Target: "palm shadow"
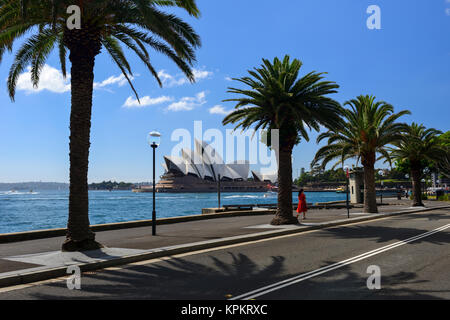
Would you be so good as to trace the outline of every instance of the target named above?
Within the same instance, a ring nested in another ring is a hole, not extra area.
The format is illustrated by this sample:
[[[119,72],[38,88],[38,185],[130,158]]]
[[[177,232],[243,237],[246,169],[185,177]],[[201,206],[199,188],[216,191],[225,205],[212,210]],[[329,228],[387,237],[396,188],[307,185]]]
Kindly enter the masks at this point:
[[[405,300],[409,299],[420,300],[445,299],[437,295],[444,293],[447,297],[450,290],[436,290],[414,289],[410,288],[415,286],[419,288],[430,282],[427,280],[419,280],[416,273],[403,271],[390,275],[384,275],[381,268],[381,274],[380,289],[369,289],[367,285],[367,280],[370,275],[365,273],[367,265],[362,264],[363,269],[358,270],[360,267],[351,268],[350,266],[345,266],[339,269],[323,276],[310,279],[302,282],[300,286],[293,285],[280,293],[280,296],[277,293],[264,297],[270,300],[283,300],[285,296],[294,296],[301,300],[385,300],[390,299]],[[334,262],[328,262],[325,264],[331,264]]]
[[[425,213],[427,212],[423,213],[411,215],[407,218],[414,219],[422,219],[426,218],[429,222],[430,221],[447,220],[450,219],[450,214],[438,213]]]
[[[186,300],[199,299],[203,300],[224,299],[230,294],[234,296],[244,291],[253,289],[252,283],[271,283],[279,281],[286,276],[281,276],[284,269],[284,258],[279,256],[271,257],[271,263],[266,266],[260,266],[245,255],[229,253],[229,259],[220,259],[210,256],[203,263],[185,259],[176,258],[152,264],[127,266],[123,269],[104,270],[97,272],[92,272],[82,275],[82,286],[81,291],[68,291],[65,282],[57,282],[46,285],[47,289],[45,294],[41,292],[32,292],[32,297],[38,299],[119,299]]]
[[[229,253],[229,257],[222,259],[210,256],[206,257],[194,257],[190,260],[177,258],[153,264],[129,266],[123,269],[115,269],[83,274],[81,290],[68,290],[65,282],[57,282],[32,288],[31,298],[52,300],[59,299],[115,299],[126,300],[130,299],[149,300],[221,300],[247,292],[288,279],[294,275],[285,274],[285,259],[281,257],[271,257],[271,263],[265,266],[258,265],[246,255]],[[449,290],[423,290],[429,281],[418,279],[417,274],[412,272],[400,272],[390,275],[384,275],[382,270],[381,290],[368,290],[367,285],[368,274],[359,264],[352,267],[348,265],[283,289],[257,298],[266,300],[319,299],[335,300],[346,299],[439,299],[443,292],[448,296]],[[324,261],[323,266],[332,265],[334,261]]]
[[[429,232],[429,230],[425,230],[413,228],[403,228],[382,226],[360,225],[348,226],[338,228],[326,229],[317,232],[314,236],[319,238],[326,237],[337,239],[372,239],[379,243],[404,240]],[[438,232],[429,236],[416,240],[411,243],[430,243],[439,245],[450,244],[450,238],[445,230],[442,232]]]

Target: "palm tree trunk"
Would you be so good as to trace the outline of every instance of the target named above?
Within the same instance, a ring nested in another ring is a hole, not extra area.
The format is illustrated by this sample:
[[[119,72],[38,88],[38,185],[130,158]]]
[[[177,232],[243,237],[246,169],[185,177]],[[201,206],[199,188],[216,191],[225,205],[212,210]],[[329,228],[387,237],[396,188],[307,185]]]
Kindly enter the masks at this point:
[[[275,216],[271,222],[272,225],[294,224],[299,222],[293,215],[292,192],[292,148],[287,148],[279,151],[278,176],[278,206],[277,211]]]
[[[421,177],[421,170],[417,168],[412,165],[411,168],[411,173],[413,192],[413,205],[411,206],[424,206],[422,199]]]
[[[102,246],[95,241],[95,234],[90,230],[89,211],[88,184],[88,171],[90,139],[92,101],[95,55],[89,54],[84,50],[76,50],[72,49],[69,57],[72,64],[71,71],[71,94],[70,141],[70,182],[69,211],[67,237],[62,247],[63,251],[78,251],[98,249]]]
[[[378,213],[376,198],[375,178],[375,174],[374,163],[367,163],[364,167],[364,213]]]

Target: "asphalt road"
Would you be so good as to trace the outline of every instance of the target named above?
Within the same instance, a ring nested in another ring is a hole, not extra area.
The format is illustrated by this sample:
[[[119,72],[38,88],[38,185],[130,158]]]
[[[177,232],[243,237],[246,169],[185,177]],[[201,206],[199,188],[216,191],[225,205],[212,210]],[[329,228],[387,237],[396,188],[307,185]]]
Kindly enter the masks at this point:
[[[292,236],[287,236],[182,255],[162,260],[149,261],[82,275],[81,290],[68,290],[65,280],[46,282],[33,286],[0,289],[0,299],[190,299],[284,299],[450,299],[450,210],[442,210],[408,215],[339,227],[320,230]],[[367,272],[370,266],[378,266],[380,273],[380,289],[368,289],[367,281],[371,274]]]

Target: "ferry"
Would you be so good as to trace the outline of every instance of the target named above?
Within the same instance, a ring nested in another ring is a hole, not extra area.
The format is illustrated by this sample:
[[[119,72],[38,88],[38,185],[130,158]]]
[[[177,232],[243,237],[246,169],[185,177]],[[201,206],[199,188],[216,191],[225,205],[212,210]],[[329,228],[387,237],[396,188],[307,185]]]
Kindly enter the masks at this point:
[[[340,187],[336,189],[336,193],[346,193],[346,188],[344,187]]]

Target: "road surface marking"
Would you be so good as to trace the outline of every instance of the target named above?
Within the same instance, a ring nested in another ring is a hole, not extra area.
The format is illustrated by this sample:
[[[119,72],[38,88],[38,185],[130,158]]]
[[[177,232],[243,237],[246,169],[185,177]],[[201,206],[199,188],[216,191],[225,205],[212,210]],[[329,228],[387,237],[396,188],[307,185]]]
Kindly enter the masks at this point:
[[[269,293],[292,285],[317,276],[345,266],[368,258],[398,247],[421,239],[450,228],[450,223],[441,227],[416,236],[382,247],[336,263],[305,273],[296,276],[270,285],[248,292],[232,298],[229,300],[248,300],[256,298]]]

